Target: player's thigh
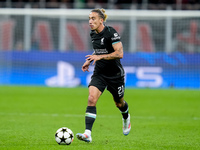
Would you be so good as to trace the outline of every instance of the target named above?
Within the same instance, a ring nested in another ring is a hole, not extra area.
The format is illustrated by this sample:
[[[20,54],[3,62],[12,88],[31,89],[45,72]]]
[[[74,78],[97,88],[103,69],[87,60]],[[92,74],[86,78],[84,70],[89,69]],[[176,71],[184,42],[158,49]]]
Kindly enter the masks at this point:
[[[114,80],[109,82],[109,84],[107,88],[107,89],[113,96],[115,102],[120,103],[122,100],[123,102],[124,92],[125,87],[124,78],[119,78],[121,79]]]
[[[89,86],[89,99],[93,99],[92,100],[97,102],[97,101],[102,93],[97,87],[93,86]]]
[[[88,87],[89,87],[89,94],[88,101],[88,105],[96,105],[96,103],[100,96],[102,94],[106,87],[106,85],[105,81],[102,77],[93,75],[90,83]]]
[[[102,77],[98,75],[93,75],[91,78],[91,80],[88,86],[88,87],[92,86],[96,87],[100,92],[101,90],[101,93],[103,93],[107,85],[106,80]]]

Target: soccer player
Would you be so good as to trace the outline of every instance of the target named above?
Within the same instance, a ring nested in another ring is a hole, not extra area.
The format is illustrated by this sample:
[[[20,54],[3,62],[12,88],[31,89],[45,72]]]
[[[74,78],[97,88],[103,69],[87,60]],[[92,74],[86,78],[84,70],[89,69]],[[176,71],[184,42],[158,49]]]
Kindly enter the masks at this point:
[[[124,85],[125,87],[124,78],[124,70],[119,59],[123,58],[123,47],[119,35],[114,28],[110,26],[106,26],[105,23],[107,16],[104,9],[93,9],[89,15],[89,25],[91,29],[91,33],[90,34],[94,51],[93,55],[87,55],[86,60],[82,67],[82,72],[89,71],[89,67],[90,63],[95,64],[95,68],[88,87],[89,87],[88,105],[86,109],[85,118],[85,124],[86,126],[84,134],[78,133],[76,135],[78,139],[87,142],[91,142],[92,140],[91,133],[93,124],[96,118],[96,104],[99,98],[106,88],[112,95],[116,105],[120,110],[122,115],[123,129],[123,134],[128,135],[131,129],[130,117],[128,103],[124,99]]]

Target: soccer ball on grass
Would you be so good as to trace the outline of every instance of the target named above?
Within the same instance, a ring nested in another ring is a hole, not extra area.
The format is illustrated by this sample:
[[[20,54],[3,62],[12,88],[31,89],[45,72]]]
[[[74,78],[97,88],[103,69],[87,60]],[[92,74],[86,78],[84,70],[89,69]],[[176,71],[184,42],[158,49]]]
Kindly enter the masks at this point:
[[[63,128],[60,128],[57,130],[55,134],[55,138],[56,142],[60,145],[70,145],[72,142],[74,138],[74,134],[73,133],[71,129],[70,131],[70,129],[66,127],[61,127]]]

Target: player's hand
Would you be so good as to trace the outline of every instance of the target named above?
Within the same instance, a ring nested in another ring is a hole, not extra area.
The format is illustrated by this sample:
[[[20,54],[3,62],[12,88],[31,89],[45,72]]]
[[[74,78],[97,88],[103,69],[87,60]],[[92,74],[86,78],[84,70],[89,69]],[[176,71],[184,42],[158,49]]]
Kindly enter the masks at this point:
[[[89,73],[89,69],[90,61],[87,61],[83,64],[82,69],[83,72],[88,71]]]
[[[86,61],[91,61],[89,62],[93,61],[93,64],[91,65],[94,65],[96,61],[100,60],[101,59],[102,59],[101,55],[88,55],[84,56],[87,57]]]

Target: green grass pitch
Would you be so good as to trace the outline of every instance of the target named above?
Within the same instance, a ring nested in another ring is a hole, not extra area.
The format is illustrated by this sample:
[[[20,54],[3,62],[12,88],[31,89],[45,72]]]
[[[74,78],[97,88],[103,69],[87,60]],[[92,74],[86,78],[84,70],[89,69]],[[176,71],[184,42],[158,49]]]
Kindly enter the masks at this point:
[[[88,88],[55,88],[41,87],[19,86],[0,86],[0,150],[46,150],[106,150],[200,150],[200,90],[174,89],[126,89],[125,94],[125,99],[128,103],[131,116],[132,130],[128,136],[124,136],[122,132],[122,118],[120,113],[116,107],[109,92],[105,91],[97,103],[97,118],[94,124],[92,135],[93,140],[91,144],[76,140],[76,137],[71,145],[58,145],[55,140],[54,136],[57,129],[61,127],[69,127],[74,133],[83,132],[85,127],[84,120],[85,109],[87,105]]]

